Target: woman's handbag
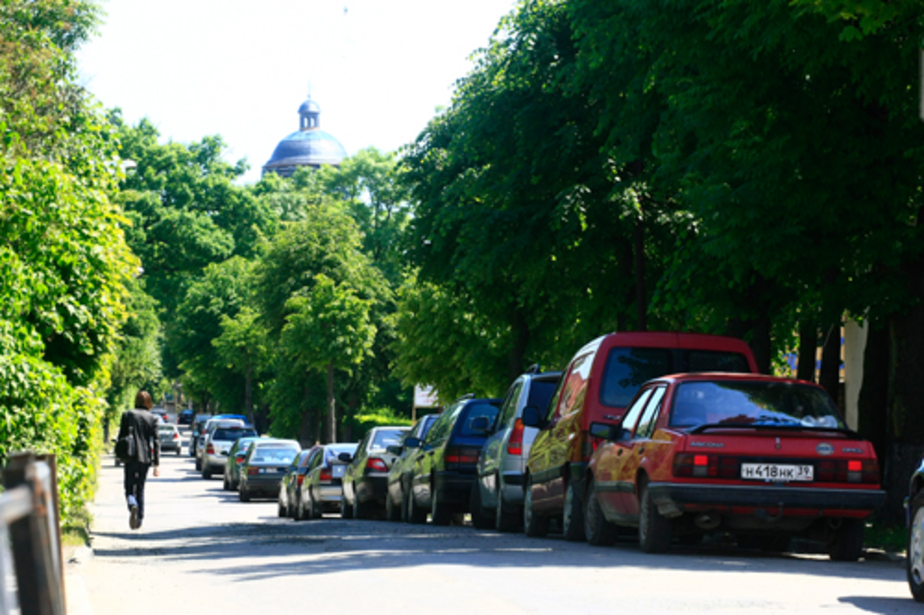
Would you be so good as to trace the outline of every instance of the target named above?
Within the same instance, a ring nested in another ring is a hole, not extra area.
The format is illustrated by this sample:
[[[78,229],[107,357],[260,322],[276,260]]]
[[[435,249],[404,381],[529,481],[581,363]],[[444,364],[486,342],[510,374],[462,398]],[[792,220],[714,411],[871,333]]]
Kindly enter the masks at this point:
[[[133,426],[130,424],[128,434],[118,439],[115,445],[114,453],[119,460],[125,462],[133,459],[136,457],[134,432]]]

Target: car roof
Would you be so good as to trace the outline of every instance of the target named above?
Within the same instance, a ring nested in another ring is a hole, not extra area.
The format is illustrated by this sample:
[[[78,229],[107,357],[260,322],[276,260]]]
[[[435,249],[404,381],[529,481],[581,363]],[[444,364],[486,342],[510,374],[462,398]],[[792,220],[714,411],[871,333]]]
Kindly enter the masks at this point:
[[[288,445],[292,445],[301,448],[300,444],[297,440],[287,439],[265,438],[267,439],[258,439],[254,441],[254,447],[258,448],[267,445],[273,445],[277,446],[281,444]]]
[[[775,382],[793,384],[802,384],[820,388],[817,384],[810,382],[784,377],[761,374],[730,372],[698,372],[694,373],[671,374],[654,379],[649,382],[656,382],[679,383],[691,381],[712,381],[717,380],[730,381]]]

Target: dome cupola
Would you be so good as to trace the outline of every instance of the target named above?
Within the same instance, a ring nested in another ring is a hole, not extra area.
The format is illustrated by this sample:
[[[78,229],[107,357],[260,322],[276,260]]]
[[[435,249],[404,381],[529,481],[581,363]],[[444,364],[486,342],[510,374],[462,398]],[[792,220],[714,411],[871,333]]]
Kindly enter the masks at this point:
[[[346,150],[333,136],[319,129],[320,106],[310,97],[299,106],[299,130],[287,136],[279,142],[270,159],[263,167],[263,174],[274,172],[284,177],[290,177],[299,166],[306,166],[317,168],[324,164],[338,166],[346,156]]]

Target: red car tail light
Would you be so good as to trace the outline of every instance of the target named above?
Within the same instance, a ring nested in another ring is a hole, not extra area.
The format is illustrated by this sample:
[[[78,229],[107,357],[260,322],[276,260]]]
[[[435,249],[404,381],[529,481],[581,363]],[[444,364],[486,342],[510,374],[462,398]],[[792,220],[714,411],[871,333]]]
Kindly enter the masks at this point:
[[[681,453],[674,456],[673,471],[674,476],[689,477],[732,478],[738,478],[739,459],[735,457],[714,455]]]
[[[319,482],[323,484],[330,484],[333,478],[331,470],[325,468],[320,471],[319,476]]]
[[[179,434],[175,432],[173,433],[172,439],[176,440],[179,439]]]
[[[296,479],[297,483],[299,486],[303,484],[304,478],[305,478],[304,475],[297,475]]]
[[[507,445],[507,452],[509,455],[518,456],[522,455],[523,450],[522,447],[523,443],[524,427],[522,420],[518,418],[516,420]]]
[[[582,457],[585,461],[589,459],[603,441],[604,439],[593,436],[586,432],[584,434],[582,445]]]
[[[215,454],[215,450],[213,445],[211,443],[207,445],[206,452],[208,454]]]
[[[460,448],[452,447],[446,449],[446,451],[444,459],[446,464],[470,464],[472,465],[477,463],[478,457],[481,449],[476,448]]]
[[[247,469],[247,474],[253,476],[251,475],[255,475],[259,474],[259,468],[255,467],[251,467]]]
[[[818,462],[817,481],[824,482],[870,483],[875,484],[880,482],[878,461],[874,459],[864,460],[826,460]]]
[[[368,458],[366,465],[366,469],[376,472],[388,472],[388,467],[384,460],[377,458]]]

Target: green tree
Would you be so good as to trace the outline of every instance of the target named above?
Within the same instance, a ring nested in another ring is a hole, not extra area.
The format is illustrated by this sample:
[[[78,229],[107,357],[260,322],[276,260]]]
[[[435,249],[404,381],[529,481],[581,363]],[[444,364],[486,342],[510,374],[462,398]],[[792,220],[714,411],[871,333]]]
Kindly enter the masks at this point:
[[[77,85],[74,52],[93,28],[99,11],[93,3],[68,0],[8,1],[0,6],[0,214],[0,463],[12,451],[29,449],[57,455],[63,520],[68,523],[92,494],[108,373],[119,330],[125,317],[126,281],[137,266],[124,241],[118,210],[107,198],[117,182],[118,165],[109,128],[85,92]]]
[[[268,332],[260,322],[257,312],[251,306],[243,305],[234,318],[222,313],[220,322],[221,335],[211,341],[217,349],[219,355],[228,367],[244,376],[244,395],[243,404],[244,410],[250,421],[254,424],[253,399],[253,383],[258,370],[267,363],[269,353],[268,340]]]
[[[347,369],[362,362],[369,354],[377,330],[370,322],[370,300],[361,300],[347,282],[342,282],[338,284],[323,274],[317,274],[314,283],[307,295],[296,295],[287,301],[287,321],[282,331],[281,343],[286,346],[289,356],[295,357],[307,370],[322,370],[326,372],[327,390],[327,442],[337,442],[336,402],[334,395],[334,382],[335,368]]]
[[[225,319],[234,319],[248,303],[251,275],[254,264],[241,257],[233,257],[221,263],[208,265],[200,278],[192,284],[176,311],[176,319],[169,331],[171,345],[180,359],[180,366],[184,372],[184,390],[205,401],[216,400],[223,408],[244,409],[245,393],[242,376],[243,366],[233,370],[229,365],[235,365],[222,356],[221,348],[213,342],[223,335]],[[232,352],[226,346],[225,352]]]
[[[345,211],[341,202],[326,198],[320,202],[308,205],[302,221],[284,224],[282,231],[266,244],[263,255],[256,268],[253,285],[255,303],[272,340],[280,340],[293,310],[292,297],[309,297],[320,273],[338,285],[347,283],[359,300],[370,303],[370,319],[374,325],[382,319],[381,310],[391,299],[391,292],[381,272],[371,264],[362,251],[361,237],[354,221]],[[294,370],[289,368],[296,359],[282,347],[271,362],[274,367],[270,394],[275,400],[290,399],[297,394],[298,403],[274,407],[271,411],[275,434],[294,436],[291,430],[285,434],[276,431],[275,424],[284,425],[290,430],[297,426],[302,441],[310,441],[314,420],[312,387],[305,389],[305,370]],[[280,415],[289,413],[294,416],[284,418]],[[365,388],[371,387],[367,380]]]

